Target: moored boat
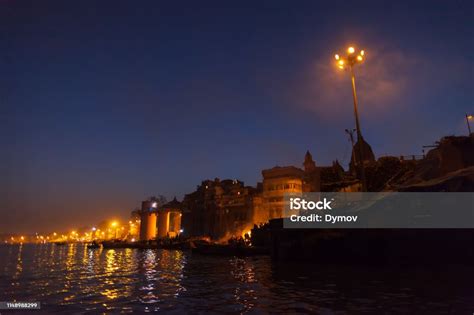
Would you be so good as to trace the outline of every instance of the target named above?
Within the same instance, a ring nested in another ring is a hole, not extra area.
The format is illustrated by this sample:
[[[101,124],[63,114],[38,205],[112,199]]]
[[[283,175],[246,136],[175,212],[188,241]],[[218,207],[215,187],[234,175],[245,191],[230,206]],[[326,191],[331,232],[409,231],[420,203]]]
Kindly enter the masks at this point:
[[[86,248],[93,249],[100,248],[101,246],[101,244],[95,241],[92,242],[86,245],[88,247]]]

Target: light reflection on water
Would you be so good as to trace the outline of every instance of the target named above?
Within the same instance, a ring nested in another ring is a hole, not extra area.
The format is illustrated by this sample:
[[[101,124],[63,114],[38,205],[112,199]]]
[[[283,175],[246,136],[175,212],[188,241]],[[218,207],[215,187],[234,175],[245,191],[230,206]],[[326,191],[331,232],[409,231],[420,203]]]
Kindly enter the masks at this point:
[[[350,313],[379,312],[385,307],[398,313],[412,311],[415,306],[419,312],[468,311],[474,309],[473,299],[472,269],[451,269],[447,271],[411,270],[375,270],[359,268],[325,267],[314,265],[288,264],[272,264],[268,257],[250,258],[235,258],[196,256],[188,252],[159,250],[107,249],[91,249],[79,244],[60,246],[50,244],[38,245],[0,245],[0,301],[19,300],[41,301],[43,310],[49,313],[118,312],[146,311],[151,312],[158,311],[199,313],[209,311],[239,313],[276,313],[313,312],[332,313],[346,310]]]

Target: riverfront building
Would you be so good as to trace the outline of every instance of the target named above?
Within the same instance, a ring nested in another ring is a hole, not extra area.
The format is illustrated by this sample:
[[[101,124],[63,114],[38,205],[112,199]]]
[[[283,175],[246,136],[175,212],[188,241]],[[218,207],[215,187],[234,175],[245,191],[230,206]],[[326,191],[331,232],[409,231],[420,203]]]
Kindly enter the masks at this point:
[[[233,179],[222,180],[218,179],[202,181],[195,191],[186,195],[181,203],[175,199],[168,204],[160,205],[153,199],[143,202],[139,214],[141,219],[140,240],[149,240],[158,237],[173,237],[182,233],[186,236],[207,236],[215,240],[224,240],[233,236],[241,236],[251,230],[254,226],[266,223],[273,219],[283,217],[285,193],[299,194],[307,192],[353,192],[360,191],[361,185],[357,175],[357,156],[362,156],[362,162],[365,168],[369,191],[381,191],[385,189],[405,190],[416,182],[412,179],[406,180],[415,173],[418,179],[426,180],[474,165],[473,137],[445,137],[438,142],[436,147],[420,160],[414,157],[408,161],[403,157],[384,156],[376,160],[371,148],[367,142],[356,143],[353,150],[349,173],[345,171],[337,160],[333,161],[331,166],[317,166],[310,152],[306,152],[301,168],[293,166],[277,166],[262,171],[262,182],[253,187],[247,186],[241,181]]]
[[[182,203],[175,200],[161,206],[158,200],[151,199],[143,202],[139,213],[141,221],[140,230],[140,240],[149,240],[157,238],[174,237],[182,233],[186,236],[207,236],[215,240],[227,239],[233,236],[241,236],[251,230],[253,226],[267,223],[269,220],[282,217],[284,208],[284,195],[288,193],[299,194],[306,192],[335,191],[357,191],[360,187],[359,180],[346,173],[337,160],[333,162],[331,166],[317,166],[309,150],[305,155],[301,168],[293,166],[277,166],[262,171],[262,183],[257,183],[256,187],[247,186],[241,181],[233,179],[224,179],[204,180],[197,187],[195,191],[185,195]],[[367,157],[372,160],[373,154]]]
[[[228,238],[232,236],[240,236],[250,231],[253,226],[266,223],[271,219],[283,217],[285,193],[299,194],[306,192],[320,192],[330,183],[339,182],[339,186],[348,186],[343,177],[344,171],[337,161],[333,162],[332,166],[326,167],[318,167],[314,161],[310,152],[306,152],[303,164],[303,169],[292,166],[277,166],[262,171],[262,183],[257,183],[257,187],[245,186],[243,182],[236,180],[221,180],[217,178],[213,180],[204,180],[195,191],[185,196],[183,202],[183,229],[186,236],[208,236],[216,240]]]
[[[181,232],[182,204],[174,198],[172,201],[162,205],[159,204],[159,200],[152,197],[148,200],[142,202],[141,208],[138,212],[140,219],[140,232],[139,237],[140,241],[149,241],[157,238],[172,237],[178,236]]]

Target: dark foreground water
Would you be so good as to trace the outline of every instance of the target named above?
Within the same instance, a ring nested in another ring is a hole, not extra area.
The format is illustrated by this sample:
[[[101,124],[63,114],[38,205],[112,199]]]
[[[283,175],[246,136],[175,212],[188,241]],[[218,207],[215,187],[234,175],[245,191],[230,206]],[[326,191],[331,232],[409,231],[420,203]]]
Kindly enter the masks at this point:
[[[161,250],[112,249],[107,250],[89,249],[82,245],[72,244],[63,246],[26,244],[22,245],[0,245],[0,301],[38,301],[42,303],[42,311],[22,311],[22,314],[56,313],[61,314],[88,313],[125,313],[156,312],[182,314],[210,313],[310,313],[333,314],[385,313],[474,314],[474,288],[472,268],[462,267],[439,269],[390,269],[362,267],[320,266],[316,264],[273,264],[268,257],[248,258],[209,257],[194,255],[188,252]],[[0,311],[3,315],[12,312]]]

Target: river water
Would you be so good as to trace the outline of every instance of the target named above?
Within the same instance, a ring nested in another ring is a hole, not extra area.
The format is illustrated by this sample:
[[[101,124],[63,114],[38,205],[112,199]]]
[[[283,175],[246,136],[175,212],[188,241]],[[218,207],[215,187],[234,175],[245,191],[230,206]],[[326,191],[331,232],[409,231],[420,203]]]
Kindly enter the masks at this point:
[[[202,256],[180,251],[124,249],[88,249],[79,243],[60,246],[49,244],[38,245],[25,244],[21,245],[0,245],[0,301],[37,301],[41,303],[41,311],[22,311],[22,314],[59,314],[153,312],[181,314],[216,313],[318,313],[322,314],[397,313],[429,313],[474,314],[474,296],[473,269],[469,267],[448,267],[441,269],[424,269],[323,266],[315,264],[275,264],[267,257],[240,258]]]

